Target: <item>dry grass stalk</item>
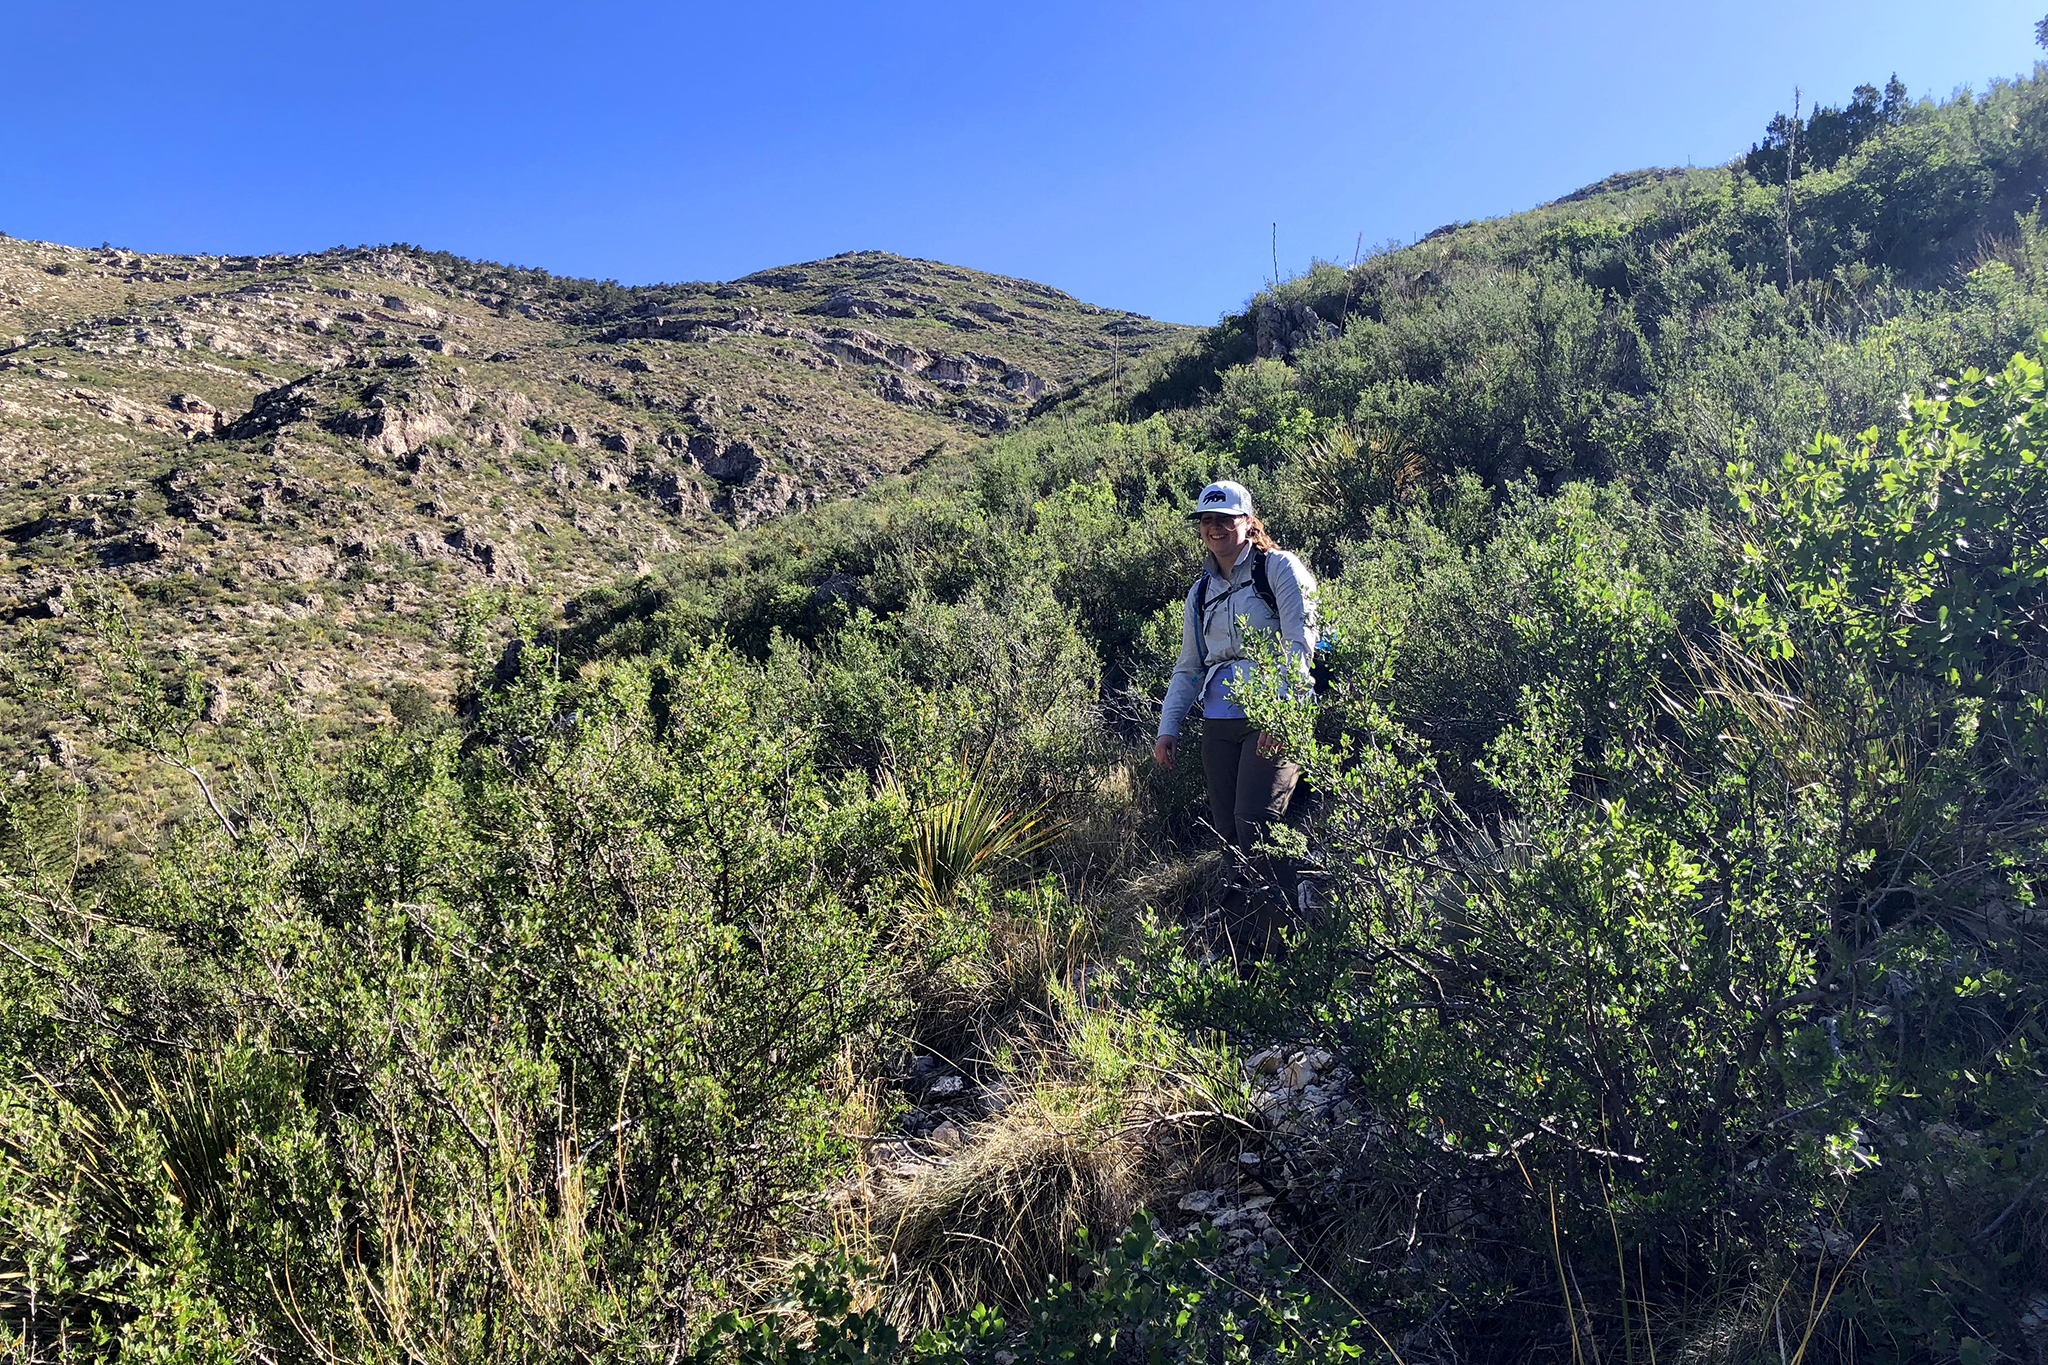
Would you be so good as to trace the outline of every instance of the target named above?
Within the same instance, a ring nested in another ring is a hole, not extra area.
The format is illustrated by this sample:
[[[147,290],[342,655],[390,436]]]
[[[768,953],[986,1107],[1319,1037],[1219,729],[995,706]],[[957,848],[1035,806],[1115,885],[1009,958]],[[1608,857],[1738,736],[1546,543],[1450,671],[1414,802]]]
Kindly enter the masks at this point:
[[[864,1227],[867,1248],[890,1272],[885,1300],[893,1317],[906,1326],[922,1326],[977,1302],[1014,1305],[1043,1290],[1048,1278],[1071,1277],[1076,1234],[1084,1227],[1097,1239],[1115,1235],[1152,1195],[1189,1171],[1212,1165],[1226,1148],[1233,1152],[1245,1128],[1243,1092],[1209,1058],[1187,1052],[1140,1017],[1084,1007],[1077,991],[1056,985],[1050,990],[1061,1021],[1050,1039],[1028,1036],[1009,1039],[1006,1050],[1031,1080],[1002,1111],[968,1128],[959,1150],[943,1162],[871,1172],[854,1199],[865,1196],[863,1209],[840,1220],[841,1228]]]
[[[892,1273],[891,1309],[900,1320],[923,1325],[973,1302],[1016,1303],[1043,1289],[1048,1278],[1070,1277],[1075,1236],[1083,1226],[1100,1235],[1127,1221],[1140,1202],[1136,1145],[1076,1114],[1064,1114],[1042,1103],[1027,1102],[978,1127],[955,1160],[883,1187],[874,1212],[873,1231]]]

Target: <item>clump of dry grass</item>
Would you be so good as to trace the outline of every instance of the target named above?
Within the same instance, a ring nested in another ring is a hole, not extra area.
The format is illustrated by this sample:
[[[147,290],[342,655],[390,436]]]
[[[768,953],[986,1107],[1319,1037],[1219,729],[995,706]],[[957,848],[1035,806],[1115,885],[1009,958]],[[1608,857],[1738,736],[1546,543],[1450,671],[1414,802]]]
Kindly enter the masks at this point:
[[[871,1172],[861,1191],[867,1251],[888,1268],[888,1310],[904,1326],[924,1326],[976,1302],[1015,1305],[1042,1291],[1048,1279],[1071,1277],[1076,1236],[1085,1227],[1097,1240],[1115,1235],[1151,1197],[1235,1146],[1245,1128],[1246,1101],[1233,1064],[1222,1054],[1204,1052],[1142,1014],[1084,1007],[1077,992],[1057,985],[1051,991],[1058,1024],[1045,1035],[1013,1036],[1004,1048],[1017,1097],[991,1117],[970,1126],[959,1149],[943,1162]]]
[[[1062,802],[1070,820],[1062,846],[1062,864],[1070,880],[1083,890],[1112,891],[1156,861],[1158,852],[1148,832],[1157,826],[1154,795],[1140,774],[1136,761],[1127,759],[1102,769],[1094,781]]]
[[[913,1178],[890,1181],[878,1197],[872,1231],[892,1273],[891,1309],[898,1320],[923,1325],[973,1302],[1016,1303],[1043,1289],[1048,1278],[1070,1277],[1075,1236],[1083,1226],[1098,1234],[1121,1226],[1139,1206],[1142,1183],[1136,1146],[1083,1114],[1065,1113],[1034,1098],[979,1126],[955,1159]]]

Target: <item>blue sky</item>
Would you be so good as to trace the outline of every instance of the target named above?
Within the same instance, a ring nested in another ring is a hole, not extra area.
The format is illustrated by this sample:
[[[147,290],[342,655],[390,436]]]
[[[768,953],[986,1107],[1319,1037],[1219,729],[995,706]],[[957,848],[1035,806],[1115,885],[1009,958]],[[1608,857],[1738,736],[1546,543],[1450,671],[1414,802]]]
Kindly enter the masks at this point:
[[[1443,224],[1527,208],[1620,169],[1725,160],[1745,150],[1797,86],[1829,103],[1896,72],[1917,98],[2032,69],[2032,27],[2048,0],[1693,3],[1174,4],[570,3],[19,3],[0,25],[10,130],[0,162],[0,228],[16,236],[155,251],[257,253],[393,240],[627,283],[722,278],[851,249],[881,249],[1042,280],[1090,301],[1200,324],[1240,305],[1270,272],[1273,223],[1283,273]]]

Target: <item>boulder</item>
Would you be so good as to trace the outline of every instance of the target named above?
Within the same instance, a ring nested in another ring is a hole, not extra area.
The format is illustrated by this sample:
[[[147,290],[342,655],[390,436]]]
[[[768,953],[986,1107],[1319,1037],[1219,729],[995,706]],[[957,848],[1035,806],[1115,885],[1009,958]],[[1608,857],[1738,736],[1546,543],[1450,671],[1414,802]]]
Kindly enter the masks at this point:
[[[387,402],[339,414],[326,424],[336,434],[357,438],[377,452],[391,457],[414,451],[436,438],[452,434],[454,429],[449,420],[433,407],[411,407]]]
[[[459,527],[444,536],[443,541],[446,548],[478,569],[489,579],[524,583],[528,581],[528,573],[522,561],[511,548],[482,539],[466,528]]]
[[[1335,328],[1321,319],[1314,309],[1304,302],[1286,304],[1268,300],[1258,303],[1253,313],[1257,357],[1264,359],[1284,359],[1303,345],[1335,335]]]
[[[750,481],[759,473],[763,463],[751,443],[744,441],[722,442],[713,436],[699,436],[691,439],[689,447],[691,457],[707,475],[722,483],[738,484]]]

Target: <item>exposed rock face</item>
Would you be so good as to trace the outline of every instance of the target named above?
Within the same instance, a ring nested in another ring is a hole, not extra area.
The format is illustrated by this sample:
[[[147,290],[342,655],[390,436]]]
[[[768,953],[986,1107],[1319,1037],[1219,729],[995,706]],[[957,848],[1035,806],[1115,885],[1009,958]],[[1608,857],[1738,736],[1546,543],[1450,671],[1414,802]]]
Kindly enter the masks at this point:
[[[707,435],[690,438],[689,449],[692,458],[706,474],[722,483],[732,484],[743,483],[755,477],[762,468],[762,461],[752,445],[746,441],[722,442],[716,437]]]
[[[908,383],[902,375],[893,373],[882,376],[879,386],[882,397],[888,401],[908,404],[921,407],[931,407],[937,403],[937,396],[930,390]]]
[[[307,417],[320,406],[321,397],[311,385],[312,375],[304,379],[259,394],[247,412],[224,427],[223,434],[230,439],[257,439],[274,433]]]
[[[807,344],[811,353],[789,353],[801,363],[815,367],[851,365],[899,372],[880,380],[877,391],[887,401],[944,412],[977,427],[999,431],[1013,424],[1023,413],[1001,411],[1011,403],[1036,401],[1054,387],[1045,377],[996,355],[976,353],[964,355],[914,346],[866,329],[838,328],[817,331],[764,315],[756,308],[746,308],[724,323],[656,316],[619,325],[604,333],[605,340],[667,339],[706,343],[719,333],[783,338]],[[879,304],[850,294],[835,294],[816,310],[829,316],[915,316],[918,310]],[[922,378],[959,394],[973,393],[973,401],[959,407],[937,403],[932,395],[907,383],[910,378]],[[692,413],[715,406],[715,399],[697,395],[686,402],[684,411]],[[1016,319],[990,303],[981,309],[982,316]]]
[[[1307,303],[1280,304],[1269,300],[1257,305],[1253,316],[1257,356],[1262,359],[1286,358],[1301,346],[1334,334],[1335,328],[1322,320]]]
[[[441,413],[430,407],[411,409],[385,403],[334,417],[327,426],[338,434],[355,437],[375,451],[388,455],[400,455],[424,445],[435,438],[452,434],[453,426]]]
[[[787,474],[778,471],[746,484],[728,488],[713,505],[730,515],[737,526],[748,526],[774,516],[800,503],[798,484]]]
[[[249,567],[252,576],[289,580],[308,583],[323,580],[332,575],[337,565],[337,557],[328,546],[315,544],[288,548],[269,559],[257,562]]]
[[[677,514],[685,514],[691,512],[708,512],[711,507],[711,500],[701,487],[686,477],[681,471],[669,470],[653,477],[650,482],[651,490],[667,511]]]
[[[184,433],[193,436],[216,433],[226,425],[227,419],[214,405],[195,395],[178,393],[170,395],[166,405],[183,418],[176,423]]]
[[[466,528],[459,527],[444,536],[444,544],[449,551],[472,562],[487,578],[524,584],[530,579],[522,559],[508,547],[479,538]]]
[[[183,531],[176,524],[151,524],[109,542],[100,550],[102,564],[110,568],[159,560],[174,552],[183,540]]]
[[[976,401],[963,399],[956,403],[954,410],[956,416],[990,432],[1002,432],[1010,427],[1014,419],[1012,412],[1006,408]]]
[[[917,308],[897,303],[888,303],[843,290],[834,294],[815,310],[826,316],[846,318],[864,315],[879,317],[915,317],[920,314]]]

